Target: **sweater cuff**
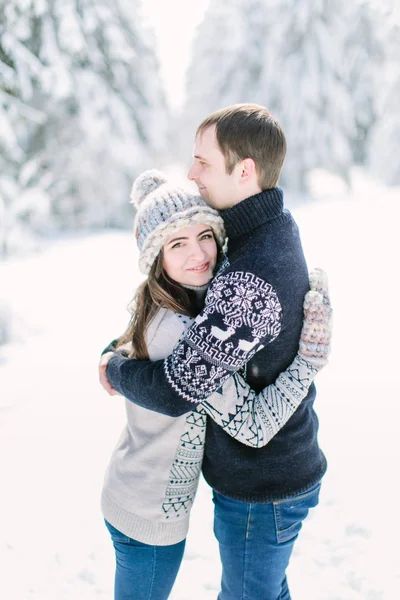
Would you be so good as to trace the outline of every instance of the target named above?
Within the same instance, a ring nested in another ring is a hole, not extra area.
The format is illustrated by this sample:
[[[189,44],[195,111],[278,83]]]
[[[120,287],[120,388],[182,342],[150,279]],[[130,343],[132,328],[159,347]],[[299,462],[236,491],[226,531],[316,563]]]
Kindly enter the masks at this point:
[[[123,364],[128,359],[117,352],[115,352],[108,362],[106,369],[106,375],[109,382],[114,389],[120,393],[124,395],[122,387],[122,374],[121,372]]]

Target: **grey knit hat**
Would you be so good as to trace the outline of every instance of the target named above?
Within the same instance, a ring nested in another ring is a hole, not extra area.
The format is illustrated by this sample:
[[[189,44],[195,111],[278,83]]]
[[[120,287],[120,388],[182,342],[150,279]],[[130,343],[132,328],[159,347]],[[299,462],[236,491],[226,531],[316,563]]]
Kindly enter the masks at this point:
[[[140,252],[139,267],[142,273],[148,274],[154,261],[158,255],[168,237],[175,231],[188,226],[203,223],[211,227],[220,246],[224,245],[226,235],[223,222],[217,211],[208,206],[201,196],[188,191],[169,183],[164,174],[156,170],[149,170],[144,172],[135,180],[130,197],[137,210],[134,227]]]

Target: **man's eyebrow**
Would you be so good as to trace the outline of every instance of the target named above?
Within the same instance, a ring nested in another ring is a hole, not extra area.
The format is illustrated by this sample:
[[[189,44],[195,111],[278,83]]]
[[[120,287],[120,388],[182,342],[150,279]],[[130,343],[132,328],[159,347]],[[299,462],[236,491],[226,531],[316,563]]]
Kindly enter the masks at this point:
[[[198,159],[204,161],[208,162],[207,161],[204,157],[203,157],[200,155],[196,155],[195,153],[194,158],[196,159]]]

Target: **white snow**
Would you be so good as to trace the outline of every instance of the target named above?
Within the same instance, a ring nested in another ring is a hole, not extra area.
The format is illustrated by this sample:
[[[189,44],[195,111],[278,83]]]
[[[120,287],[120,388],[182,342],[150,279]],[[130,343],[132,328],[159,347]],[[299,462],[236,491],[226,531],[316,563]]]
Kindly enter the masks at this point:
[[[64,237],[28,258],[16,258],[0,264],[0,296],[13,312],[14,343],[0,347],[0,471],[2,480],[0,500],[0,597],[10,600],[112,599],[114,552],[98,506],[103,473],[124,421],[123,402],[102,392],[97,380],[97,361],[102,347],[126,326],[127,305],[139,280],[136,251],[131,234],[105,232],[96,234]],[[292,595],[296,600],[393,600],[398,597],[400,574],[395,546],[399,532],[397,507],[399,392],[396,373],[400,327],[397,311],[398,234],[400,207],[398,190],[387,190],[358,175],[351,195],[320,176],[313,184],[319,200],[295,210],[310,265],[324,266],[329,273],[335,317],[333,353],[331,363],[319,377],[316,407],[320,420],[320,442],[330,464],[323,483],[320,506],[310,515],[297,542],[289,570]],[[218,550],[212,531],[212,504],[210,490],[202,481],[193,512],[185,558],[170,600],[216,600],[220,573]]]

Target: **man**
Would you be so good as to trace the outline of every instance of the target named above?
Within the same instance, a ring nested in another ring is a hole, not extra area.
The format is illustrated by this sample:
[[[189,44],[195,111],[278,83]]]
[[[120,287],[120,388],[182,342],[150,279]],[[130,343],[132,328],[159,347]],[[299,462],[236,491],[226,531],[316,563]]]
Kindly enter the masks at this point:
[[[241,369],[254,390],[259,391],[274,380],[290,364],[296,353],[303,320],[302,308],[304,296],[308,289],[308,273],[297,227],[290,213],[283,209],[283,192],[277,186],[286,151],[285,136],[275,118],[262,106],[245,104],[232,106],[212,114],[199,126],[196,136],[193,163],[188,175],[209,204],[220,211],[229,238],[227,255],[208,291],[205,307],[171,355],[163,361],[151,362],[128,359],[117,353],[104,355],[101,364],[103,384],[113,393],[112,388],[134,402],[152,410],[174,416],[193,410],[193,405],[204,401],[236,371]],[[215,534],[218,539],[223,569],[220,600],[291,600],[285,573],[296,538],[309,509],[317,504],[321,478],[326,470],[326,460],[317,443],[318,421],[313,409],[316,388],[312,386],[308,395],[288,422],[264,448],[256,449],[239,444],[210,419],[208,424],[203,467],[204,477],[213,489],[215,508]]]

